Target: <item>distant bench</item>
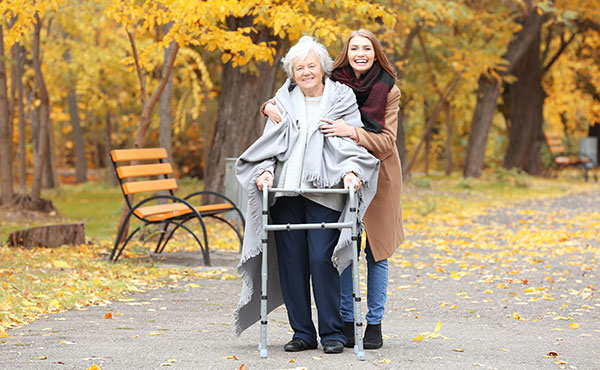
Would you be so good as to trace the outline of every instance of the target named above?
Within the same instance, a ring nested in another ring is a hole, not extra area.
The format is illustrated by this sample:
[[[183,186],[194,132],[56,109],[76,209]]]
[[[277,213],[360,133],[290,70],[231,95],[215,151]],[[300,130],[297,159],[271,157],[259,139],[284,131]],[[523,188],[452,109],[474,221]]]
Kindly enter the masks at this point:
[[[552,159],[551,168],[555,171],[568,167],[579,167],[584,173],[584,177],[587,182],[588,179],[588,170],[594,167],[593,161],[590,157],[585,155],[569,153],[565,148],[563,142],[563,137],[559,134],[555,132],[544,132],[547,147]]]
[[[174,191],[178,187],[176,179],[172,177],[173,171],[171,164],[166,161],[168,157],[165,148],[147,148],[143,149],[131,149],[111,150],[110,158],[114,168],[129,210],[126,218],[119,230],[110,258],[111,261],[116,262],[133,235],[144,226],[155,224],[164,224],[161,234],[154,253],[161,253],[176,230],[181,227],[192,235],[201,248],[205,265],[210,265],[210,258],[207,232],[203,217],[209,217],[217,219],[225,223],[235,231],[239,239],[241,246],[242,240],[241,231],[221,215],[231,211],[236,211],[242,221],[242,228],[245,222],[241,212],[232,200],[220,193],[211,191],[201,191],[190,194],[183,198],[175,196]],[[190,198],[204,195],[210,195],[222,200],[222,203],[195,206],[190,203]],[[128,235],[119,249],[119,243],[122,239],[130,219],[133,215],[143,223]],[[203,243],[198,237],[185,223],[194,219],[198,220],[202,230]],[[143,193],[150,195],[134,204],[130,199],[130,195]],[[169,203],[157,204],[156,200],[165,200]],[[133,162],[126,165],[118,165],[119,162]],[[169,224],[175,226],[168,232]],[[168,192],[162,195],[158,192]],[[140,179],[144,181],[135,181]]]

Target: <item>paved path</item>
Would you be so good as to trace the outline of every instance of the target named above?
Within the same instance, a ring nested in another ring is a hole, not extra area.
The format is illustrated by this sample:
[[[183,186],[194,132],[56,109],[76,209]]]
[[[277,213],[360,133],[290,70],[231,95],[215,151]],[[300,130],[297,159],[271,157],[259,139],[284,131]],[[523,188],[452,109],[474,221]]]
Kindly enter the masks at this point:
[[[391,260],[389,295],[383,329],[385,337],[383,349],[366,352],[367,360],[360,363],[350,349],[339,355],[326,355],[319,349],[296,354],[287,353],[281,348],[291,337],[284,307],[269,315],[269,359],[260,359],[257,352],[258,326],[252,327],[238,338],[233,334],[232,313],[238,299],[240,280],[203,280],[179,283],[178,287],[163,288],[130,296],[127,300],[100,306],[48,315],[22,328],[10,330],[8,338],[0,338],[0,369],[85,369],[95,364],[102,370],[123,369],[244,369],[390,369],[600,369],[600,304],[598,270],[600,258],[600,191],[544,201],[525,203],[511,209],[495,210],[471,223],[435,225],[434,231],[410,232],[407,242]],[[218,252],[213,260],[232,274],[237,254]],[[110,311],[112,319],[103,318]]]

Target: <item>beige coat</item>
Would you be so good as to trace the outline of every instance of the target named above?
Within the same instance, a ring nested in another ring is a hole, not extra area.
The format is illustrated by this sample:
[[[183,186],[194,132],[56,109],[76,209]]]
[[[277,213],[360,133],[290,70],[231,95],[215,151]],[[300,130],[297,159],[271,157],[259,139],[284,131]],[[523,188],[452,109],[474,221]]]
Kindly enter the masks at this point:
[[[378,133],[370,132],[357,127],[358,144],[366,148],[377,158],[381,161],[377,192],[365,214],[364,221],[369,242],[375,262],[386,259],[393,255],[394,251],[404,241],[404,235],[401,204],[402,172],[398,151],[396,145],[400,91],[395,85],[388,94],[385,115],[385,122],[382,132]]]

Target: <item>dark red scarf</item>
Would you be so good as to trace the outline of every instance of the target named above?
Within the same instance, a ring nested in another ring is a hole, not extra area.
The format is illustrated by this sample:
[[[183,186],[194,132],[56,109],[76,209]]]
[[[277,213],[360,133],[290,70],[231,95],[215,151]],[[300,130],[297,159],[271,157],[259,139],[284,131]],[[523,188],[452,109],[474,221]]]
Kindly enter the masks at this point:
[[[375,61],[373,65],[367,73],[356,79],[354,72],[350,65],[337,69],[332,72],[332,80],[337,81],[351,87],[355,94],[361,115],[364,128],[368,131],[380,133],[385,122],[385,112],[388,94],[395,82],[393,77],[382,68],[378,61]]]

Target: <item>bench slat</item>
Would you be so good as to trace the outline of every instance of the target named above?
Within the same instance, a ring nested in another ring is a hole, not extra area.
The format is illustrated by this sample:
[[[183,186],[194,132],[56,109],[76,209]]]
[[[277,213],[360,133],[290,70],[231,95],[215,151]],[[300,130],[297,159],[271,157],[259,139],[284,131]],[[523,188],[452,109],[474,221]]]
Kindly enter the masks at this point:
[[[141,207],[135,210],[135,214],[141,218],[145,218],[151,221],[158,221],[179,216],[190,213],[191,211],[189,207],[182,203],[169,203],[171,204],[157,205],[145,207]],[[228,203],[221,203],[217,204],[213,204],[194,207],[202,215],[211,215],[225,212],[234,209],[232,205]]]
[[[113,161],[117,162],[121,161],[144,160],[148,160],[167,159],[167,154],[165,148],[144,148],[142,149],[129,149],[111,150],[111,156]]]
[[[123,190],[126,195],[147,192],[155,192],[165,190],[172,190],[177,189],[177,184],[175,179],[164,179],[160,180],[156,180],[144,181],[125,183],[123,185]]]
[[[132,165],[133,166],[121,166],[117,168],[118,175],[120,179],[135,177],[153,176],[166,174],[170,174],[173,172],[170,163],[162,163],[160,164]]]

